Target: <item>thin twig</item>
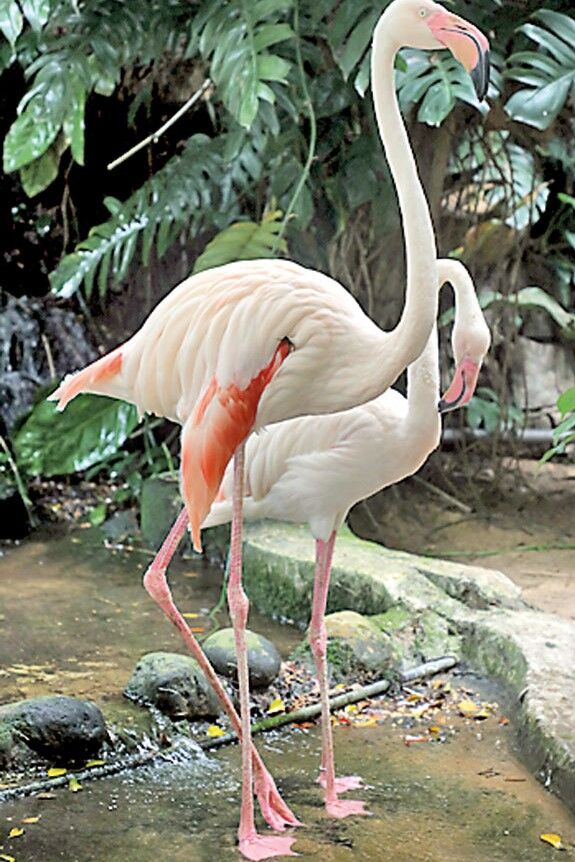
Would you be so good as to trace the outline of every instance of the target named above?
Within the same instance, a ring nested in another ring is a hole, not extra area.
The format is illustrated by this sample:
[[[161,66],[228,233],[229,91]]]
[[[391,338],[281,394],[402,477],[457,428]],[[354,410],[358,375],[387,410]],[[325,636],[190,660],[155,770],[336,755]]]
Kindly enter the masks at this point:
[[[4,451],[14,478],[17,488],[19,494],[25,507],[31,527],[37,527],[37,521],[34,515],[32,503],[28,495],[26,487],[23,481],[16,463],[8,446],[4,438],[0,434],[0,446]]]
[[[51,380],[56,380],[56,374],[55,365],[53,359],[52,353],[48,339],[44,332],[41,336],[42,344],[44,348],[45,352],[50,375]]]
[[[471,514],[473,510],[471,507],[431,483],[417,475],[416,475],[411,478],[415,483],[419,484],[465,514]]]
[[[122,155],[111,162],[107,165],[107,170],[112,170],[151,143],[156,143],[163,134],[185,113],[195,104],[210,87],[212,84],[211,78],[206,78],[200,87],[178,110],[173,116],[169,119],[155,132],[149,135]]]

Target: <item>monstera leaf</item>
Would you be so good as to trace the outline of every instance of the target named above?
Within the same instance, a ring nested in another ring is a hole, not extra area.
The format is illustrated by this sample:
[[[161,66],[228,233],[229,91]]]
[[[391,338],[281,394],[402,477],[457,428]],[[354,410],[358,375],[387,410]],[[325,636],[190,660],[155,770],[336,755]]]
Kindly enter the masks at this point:
[[[519,29],[537,45],[537,51],[520,51],[510,56],[507,77],[524,85],[506,102],[505,109],[512,118],[541,130],[547,129],[555,119],[575,88],[575,21],[567,15],[542,8],[533,17],[544,26],[530,23],[524,25]]]
[[[447,52],[432,53],[415,50],[406,50],[401,54],[406,63],[405,69],[397,71],[397,79],[399,100],[403,111],[407,111],[414,105],[419,105],[417,117],[419,121],[434,126],[439,126],[452,110],[457,99],[464,102],[479,110],[482,109],[473,88],[471,79],[459,62]]]

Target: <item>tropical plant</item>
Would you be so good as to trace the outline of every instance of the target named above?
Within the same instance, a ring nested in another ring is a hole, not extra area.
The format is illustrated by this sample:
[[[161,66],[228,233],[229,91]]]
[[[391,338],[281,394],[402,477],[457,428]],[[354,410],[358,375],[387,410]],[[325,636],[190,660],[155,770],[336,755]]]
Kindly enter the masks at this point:
[[[558,455],[566,454],[567,447],[575,443],[575,387],[571,387],[559,396],[556,406],[560,414],[560,421],[553,431],[553,444],[541,459],[541,464]]]

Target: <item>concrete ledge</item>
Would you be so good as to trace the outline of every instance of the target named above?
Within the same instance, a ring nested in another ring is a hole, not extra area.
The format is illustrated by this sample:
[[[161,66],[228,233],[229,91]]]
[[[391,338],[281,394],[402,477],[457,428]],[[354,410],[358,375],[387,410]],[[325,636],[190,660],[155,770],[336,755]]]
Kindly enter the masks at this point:
[[[328,608],[329,612],[347,609],[370,615],[379,615],[397,607],[416,617],[432,612],[447,622],[446,630],[459,637],[462,655],[474,666],[504,683],[517,705],[518,742],[525,759],[545,784],[558,793],[575,811],[575,721],[572,714],[575,701],[575,624],[527,607],[517,586],[501,572],[411,555],[357,539],[347,530],[342,530],[336,544]],[[307,528],[270,522],[246,526],[244,549],[244,579],[251,602],[260,611],[305,627],[309,620],[313,582],[314,544]]]

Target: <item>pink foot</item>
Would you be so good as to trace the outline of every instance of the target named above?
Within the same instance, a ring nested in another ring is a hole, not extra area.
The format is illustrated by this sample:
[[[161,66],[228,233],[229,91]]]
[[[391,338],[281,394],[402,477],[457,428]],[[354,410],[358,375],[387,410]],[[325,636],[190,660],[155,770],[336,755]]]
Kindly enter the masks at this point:
[[[291,846],[295,839],[293,837],[271,836],[262,836],[256,833],[249,838],[241,839],[239,843],[239,849],[243,856],[253,862],[259,862],[266,859],[279,856],[297,856],[298,854],[291,850]]]
[[[292,812],[282,798],[270,773],[263,767],[262,772],[256,772],[255,781],[255,791],[263,817],[268,825],[275,831],[284,831],[286,827],[294,827],[303,825]]]
[[[335,778],[335,790],[336,794],[344,793],[350,790],[355,790],[360,788],[363,784],[362,778],[359,776],[344,776]],[[322,788],[326,789],[326,782],[325,775],[322,771],[318,780]]]
[[[344,818],[348,816],[361,815],[371,816],[371,813],[365,809],[366,802],[355,800],[347,800],[337,799],[331,802],[326,802],[326,811],[331,817],[340,818]]]

